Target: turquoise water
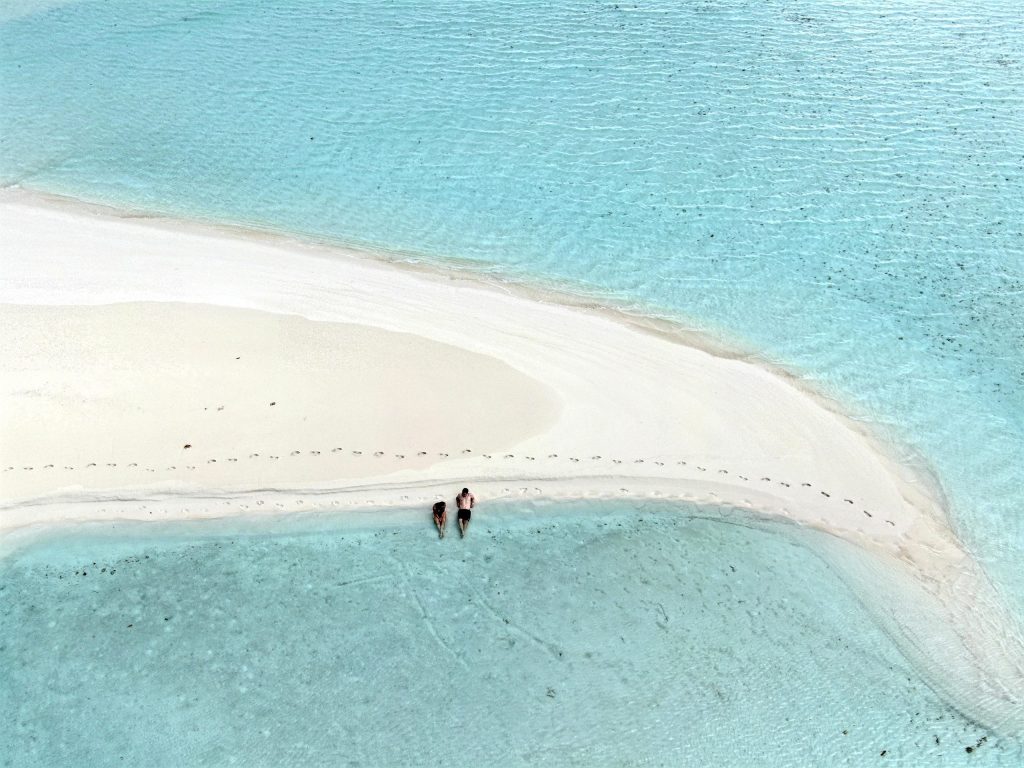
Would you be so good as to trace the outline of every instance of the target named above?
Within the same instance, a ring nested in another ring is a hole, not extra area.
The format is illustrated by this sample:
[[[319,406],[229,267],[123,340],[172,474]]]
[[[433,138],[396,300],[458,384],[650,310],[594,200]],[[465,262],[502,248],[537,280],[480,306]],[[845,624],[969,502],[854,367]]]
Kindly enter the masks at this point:
[[[405,253],[408,258],[458,260],[494,273],[603,297],[728,336],[806,374],[811,381],[922,454],[941,476],[962,534],[1013,596],[1024,596],[1018,565],[1024,554],[1024,299],[1024,18],[1014,2],[749,2],[451,2],[151,3],[131,1],[65,3],[5,23],[0,34],[0,179],[89,199],[191,216],[246,223]]]
[[[598,298],[733,339],[798,372],[935,469],[950,499],[955,526],[1010,601],[1024,612],[1024,178],[1024,16],[1013,2],[821,2],[570,3],[325,3],[47,2],[34,14],[23,1],[0,28],[0,180],[117,205],[270,228],[393,252],[403,258],[471,268]],[[828,748],[854,766],[876,756],[865,741],[837,740],[825,713],[854,711],[914,766],[912,746],[927,747],[927,736],[905,712],[926,712],[922,682],[909,671],[893,710],[886,701],[893,679],[857,662],[847,711],[811,671],[798,676],[815,694],[796,698],[807,738],[772,747],[781,765]],[[801,604],[804,637],[786,641],[824,665],[821,637],[879,636],[837,586],[809,588],[780,574],[780,593]],[[717,708],[704,720],[673,699],[661,723],[711,722],[723,737],[737,751],[714,753],[722,764],[756,746],[735,730],[749,720],[763,738],[767,722],[778,728],[783,704],[733,681],[737,709]],[[814,621],[829,599],[850,607],[831,613],[835,634],[812,637]],[[657,736],[648,753],[674,764],[678,746]],[[820,566],[789,547],[793,571]],[[748,531],[754,549],[774,547],[770,534]],[[445,737],[476,754],[450,727]],[[589,698],[563,704],[588,713]],[[711,538],[712,554],[733,545]],[[489,744],[510,743],[488,730]],[[564,729],[559,739],[588,738]]]
[[[703,519],[700,509],[580,504],[565,508],[490,505],[479,509],[466,540],[437,540],[426,512],[420,525],[358,522],[346,525],[307,519],[253,534],[244,523],[190,527],[130,525],[46,541],[3,561],[0,624],[0,717],[10,725],[0,733],[0,752],[10,766],[97,765],[596,765],[749,766],[753,754],[759,765],[865,765],[880,760],[902,766],[1017,766],[1024,757],[1019,743],[1008,742],[963,719],[926,686],[823,561],[779,531],[747,528],[742,519]]]

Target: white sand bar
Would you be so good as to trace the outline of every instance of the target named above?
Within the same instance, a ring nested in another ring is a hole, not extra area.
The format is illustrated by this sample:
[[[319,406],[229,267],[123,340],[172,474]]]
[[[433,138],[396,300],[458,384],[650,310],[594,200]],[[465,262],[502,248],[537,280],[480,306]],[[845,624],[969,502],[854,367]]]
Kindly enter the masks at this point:
[[[935,483],[891,458],[865,430],[791,379],[745,359],[710,353],[664,333],[650,333],[614,315],[526,297],[472,279],[401,268],[337,249],[112,212],[7,190],[0,207],[0,532],[87,520],[215,517],[329,508],[424,506],[469,484],[481,500],[510,497],[683,499],[800,523],[854,546],[864,557],[835,559],[930,679],[969,715],[1004,732],[1024,733],[1024,642],[1019,624],[1006,614],[983,573],[951,533]],[[872,592],[913,597],[913,611],[871,598]]]

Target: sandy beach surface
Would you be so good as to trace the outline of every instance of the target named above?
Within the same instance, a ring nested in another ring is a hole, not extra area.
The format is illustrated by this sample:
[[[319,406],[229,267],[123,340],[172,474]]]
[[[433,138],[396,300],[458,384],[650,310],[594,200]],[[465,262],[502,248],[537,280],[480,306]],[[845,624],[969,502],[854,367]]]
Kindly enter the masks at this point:
[[[256,234],[133,215],[7,190],[0,201],[0,501],[0,529],[9,547],[47,526],[95,520],[204,518],[367,507],[422,508],[468,484],[482,502],[505,497],[682,499],[813,528],[826,535],[838,566],[929,679],[968,715],[1005,732],[1024,732],[1024,640],[982,572],[950,530],[938,485],[801,382],[752,360],[683,342],[683,335],[647,332],[609,311],[588,310],[494,286],[468,276],[399,267],[340,250]]]

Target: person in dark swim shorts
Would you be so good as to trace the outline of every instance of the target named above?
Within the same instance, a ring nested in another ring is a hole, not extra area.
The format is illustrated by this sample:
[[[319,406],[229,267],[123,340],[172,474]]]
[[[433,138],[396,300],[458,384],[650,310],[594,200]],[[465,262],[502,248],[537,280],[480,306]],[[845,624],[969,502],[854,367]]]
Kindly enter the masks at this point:
[[[442,501],[438,501],[433,506],[432,510],[434,522],[439,532],[439,538],[444,538],[445,534],[446,519],[447,515],[446,510],[446,502]]]
[[[475,498],[468,488],[463,488],[461,493],[456,498],[456,503],[458,510],[458,521],[461,537],[465,537],[471,517],[471,510],[475,503]]]

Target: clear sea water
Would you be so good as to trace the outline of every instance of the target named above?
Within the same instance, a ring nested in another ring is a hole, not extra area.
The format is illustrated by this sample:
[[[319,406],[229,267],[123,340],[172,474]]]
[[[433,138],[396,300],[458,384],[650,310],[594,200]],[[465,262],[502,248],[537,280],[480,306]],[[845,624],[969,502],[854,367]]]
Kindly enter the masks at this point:
[[[5,5],[0,28],[0,181],[122,206],[262,227],[395,253],[402,258],[466,267],[597,298],[728,338],[794,370],[933,467],[949,497],[954,526],[1012,605],[1024,614],[1024,125],[1024,12],[1010,0],[847,2],[396,2],[24,2]],[[924,686],[854,659],[889,657],[862,649],[835,663],[853,670],[849,695],[912,743],[923,737],[909,721],[921,691],[889,703],[891,686]],[[867,619],[834,580],[822,579],[812,594],[780,574],[780,595],[803,606],[807,623],[833,604],[836,633],[859,637]],[[663,725],[698,719],[741,752],[753,746],[733,730],[753,716],[753,733],[780,727],[780,709],[745,702],[702,719],[680,703],[666,705]],[[834,706],[833,692],[811,685],[793,705],[801,723]],[[809,625],[787,640],[791,660],[823,653],[821,637]],[[815,763],[820,755],[804,739],[801,753],[776,745],[779,764]],[[48,582],[11,567],[4,584],[46,591]],[[794,572],[820,567],[810,549],[787,548]],[[867,762],[868,752],[842,741],[834,752],[852,765]],[[747,531],[753,550],[769,552],[780,534]],[[653,762],[678,763],[670,743],[656,740]],[[795,661],[766,670],[764,680],[782,686]],[[745,639],[725,635],[730,654],[746,654]],[[730,551],[729,533],[719,532],[706,545]],[[27,621],[19,641],[44,628]],[[586,738],[561,723],[560,738]]]
[[[372,514],[345,526],[314,518],[273,525],[270,532],[234,523],[158,530],[137,524],[44,542],[4,561],[0,637],[0,715],[5,723],[6,765],[288,766],[293,765],[582,765],[751,766],[831,765],[1019,766],[1022,747],[962,718],[926,686],[827,565],[781,531],[704,518],[699,508],[623,507],[582,503],[567,507],[492,505],[472,522],[468,539],[436,539],[425,511],[421,525],[372,523]]]

